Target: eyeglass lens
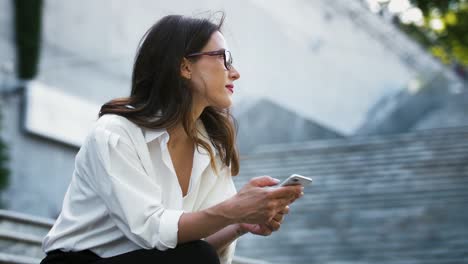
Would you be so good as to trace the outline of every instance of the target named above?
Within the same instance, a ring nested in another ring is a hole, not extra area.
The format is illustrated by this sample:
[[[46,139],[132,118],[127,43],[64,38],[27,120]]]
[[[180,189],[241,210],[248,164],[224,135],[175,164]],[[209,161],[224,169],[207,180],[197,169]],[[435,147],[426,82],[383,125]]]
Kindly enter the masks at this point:
[[[232,66],[233,61],[232,56],[230,52],[226,50],[225,53],[225,65],[228,70],[230,70]]]

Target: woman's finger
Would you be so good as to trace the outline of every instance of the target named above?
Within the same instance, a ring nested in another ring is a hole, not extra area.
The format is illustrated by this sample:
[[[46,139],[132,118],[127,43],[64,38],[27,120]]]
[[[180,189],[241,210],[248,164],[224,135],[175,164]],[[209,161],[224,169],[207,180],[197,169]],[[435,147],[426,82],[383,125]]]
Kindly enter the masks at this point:
[[[284,215],[288,214],[290,209],[289,210],[289,206],[285,206],[283,210],[280,211],[280,213]]]
[[[275,231],[279,230],[279,229],[281,225],[281,223],[273,219],[266,224],[266,225],[271,231]]]
[[[279,223],[282,223],[284,216],[283,214],[279,213],[278,214],[274,216],[273,220],[274,220]]]
[[[287,199],[291,200],[299,198],[301,193],[302,193],[303,187],[298,185],[299,186],[290,186],[274,188],[270,190],[270,198],[275,199]]]

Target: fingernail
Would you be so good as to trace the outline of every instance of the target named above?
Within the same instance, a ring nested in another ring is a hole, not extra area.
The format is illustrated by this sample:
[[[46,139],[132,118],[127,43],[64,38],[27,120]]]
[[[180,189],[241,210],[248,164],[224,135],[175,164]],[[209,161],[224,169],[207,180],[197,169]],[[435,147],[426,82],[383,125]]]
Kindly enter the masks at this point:
[[[301,194],[301,198],[304,194],[304,192],[301,192],[300,196]]]
[[[304,187],[301,187],[301,191],[305,190],[304,189]]]
[[[279,183],[281,181],[279,179],[273,178],[273,179],[275,183]]]

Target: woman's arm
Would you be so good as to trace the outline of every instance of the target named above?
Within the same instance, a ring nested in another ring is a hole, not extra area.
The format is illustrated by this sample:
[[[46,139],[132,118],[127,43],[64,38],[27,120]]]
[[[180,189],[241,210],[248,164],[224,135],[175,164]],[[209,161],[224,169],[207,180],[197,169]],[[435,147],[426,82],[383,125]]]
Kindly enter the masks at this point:
[[[243,229],[241,224],[233,224],[226,227],[206,238],[205,241],[209,243],[219,252],[221,252],[235,240],[248,232],[247,231]]]
[[[225,213],[224,213],[226,205],[222,203],[207,209],[201,211],[188,213],[183,213],[179,219],[178,228],[179,226],[178,235],[178,242],[182,243],[200,239],[209,236],[230,225],[236,222],[236,218],[227,217]]]
[[[214,206],[198,212],[183,213],[180,217],[178,224],[178,243],[182,243],[210,237],[212,235],[225,228],[220,234],[216,235],[210,239],[215,245],[228,244],[222,241],[232,241],[234,234],[233,227],[227,228],[229,226],[234,224],[243,223],[259,224],[268,223],[280,212],[288,205],[300,196],[301,191],[300,187],[294,186],[272,189],[262,188],[262,187],[274,185],[278,182],[270,177],[259,177],[253,179],[233,197],[221,203]]]
[[[283,210],[276,215],[269,223],[261,224],[248,224],[244,223],[238,224],[233,224],[226,227],[214,234],[204,239],[213,246],[219,253],[223,250],[228,246],[235,240],[247,233],[251,233],[257,235],[265,236],[269,236],[271,233],[279,230],[282,222],[285,215],[289,213],[289,206],[286,206]]]

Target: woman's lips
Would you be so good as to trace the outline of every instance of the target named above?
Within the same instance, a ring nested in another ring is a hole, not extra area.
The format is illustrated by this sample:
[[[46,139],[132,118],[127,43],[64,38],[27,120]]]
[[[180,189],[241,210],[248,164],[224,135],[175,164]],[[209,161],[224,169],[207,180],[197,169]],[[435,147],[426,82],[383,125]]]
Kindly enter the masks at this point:
[[[233,93],[234,85],[226,85],[225,87],[232,93]]]

